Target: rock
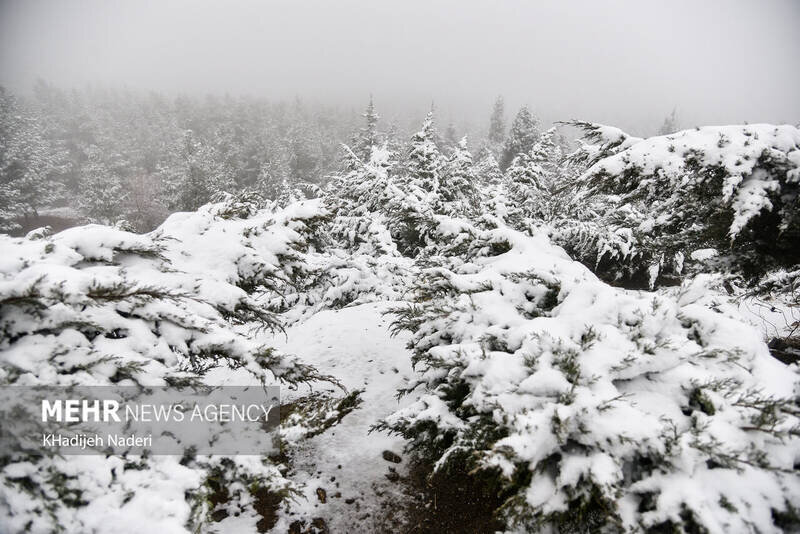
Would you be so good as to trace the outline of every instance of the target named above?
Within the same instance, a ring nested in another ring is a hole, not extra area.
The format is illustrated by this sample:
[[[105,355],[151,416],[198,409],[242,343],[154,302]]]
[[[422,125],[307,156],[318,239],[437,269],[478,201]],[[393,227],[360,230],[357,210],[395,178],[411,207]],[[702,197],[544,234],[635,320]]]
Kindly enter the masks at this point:
[[[395,463],[399,463],[403,460],[402,459],[399,455],[391,451],[387,450],[385,450],[382,454],[383,459],[390,462]]]
[[[316,534],[328,534],[329,532],[328,526],[323,518],[313,518],[311,525],[315,529]]]
[[[390,471],[385,475],[387,479],[391,481],[391,482],[395,482],[399,480],[400,476],[395,470],[390,468]]]
[[[325,489],[321,488],[317,488],[316,493],[318,498],[321,503],[326,503],[327,499],[327,494]]]
[[[307,529],[304,521],[297,520],[291,523],[289,529],[288,534],[329,534],[329,529],[324,519],[322,518],[313,518]]]
[[[348,504],[353,504],[355,502],[355,498],[347,498],[346,500],[345,498],[345,503]]]

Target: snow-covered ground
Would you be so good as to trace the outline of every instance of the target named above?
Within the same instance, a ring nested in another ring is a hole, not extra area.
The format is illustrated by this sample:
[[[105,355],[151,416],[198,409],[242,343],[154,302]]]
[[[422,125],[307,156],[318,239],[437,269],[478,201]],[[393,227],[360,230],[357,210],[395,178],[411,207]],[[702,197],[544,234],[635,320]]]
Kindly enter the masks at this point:
[[[410,352],[405,348],[406,334],[391,338],[388,328],[391,317],[381,315],[388,307],[387,303],[372,303],[339,310],[321,312],[287,330],[286,336],[278,335],[273,342],[278,349],[297,355],[300,359],[337,378],[349,391],[362,390],[360,406],[344,417],[339,424],[312,438],[301,441],[291,452],[291,469],[289,477],[306,488],[305,499],[299,499],[291,504],[292,512],[282,518],[274,530],[281,533],[298,516],[323,518],[331,532],[363,532],[392,531],[399,523],[399,515],[404,497],[402,485],[387,478],[390,467],[402,476],[407,475],[408,463],[405,458],[400,464],[384,460],[383,451],[389,451],[402,455],[403,438],[382,432],[370,432],[371,425],[414,400],[412,394],[397,400],[396,391],[408,383],[411,376]],[[309,392],[306,387],[289,393],[282,402]],[[321,502],[319,488],[325,492],[325,503]]]

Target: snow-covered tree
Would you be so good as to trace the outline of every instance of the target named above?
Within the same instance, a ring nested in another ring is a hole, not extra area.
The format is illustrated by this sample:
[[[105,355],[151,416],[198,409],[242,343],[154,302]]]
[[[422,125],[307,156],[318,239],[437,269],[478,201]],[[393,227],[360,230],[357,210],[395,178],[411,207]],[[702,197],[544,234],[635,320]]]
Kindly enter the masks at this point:
[[[508,208],[507,222],[513,227],[525,230],[532,222],[532,218],[541,221],[551,221],[561,209],[560,204],[564,199],[557,195],[557,189],[560,184],[562,159],[560,147],[555,143],[555,128],[551,128],[539,135],[537,141],[528,153],[520,153],[505,172],[505,183],[508,197],[514,200],[513,205]]]
[[[403,154],[406,150],[406,143],[401,134],[397,122],[391,122],[388,127],[386,132],[385,139],[387,148],[393,153],[398,154]]]
[[[255,189],[271,199],[277,199],[280,194],[280,189],[283,183],[290,180],[289,156],[288,151],[279,146],[271,146],[269,152],[269,157],[262,162],[257,176]]]
[[[291,180],[297,182],[308,181],[319,174],[324,159],[319,134],[303,124],[292,124],[287,133],[287,144],[289,155],[289,167]]]
[[[355,215],[360,216],[380,212],[385,209],[388,201],[387,190],[390,184],[390,174],[397,165],[396,155],[384,145],[380,147],[374,147],[370,157],[366,162],[362,162],[349,147],[344,146],[343,150],[353,163],[349,170],[335,177],[327,189],[330,209],[337,215],[350,216]]]
[[[677,118],[676,113],[676,109],[673,109],[671,113],[667,116],[665,118],[661,126],[658,131],[658,135],[667,135],[675,133],[679,130]]]
[[[544,171],[529,153],[521,153],[515,157],[510,166],[506,169],[505,178],[509,198],[514,199],[514,205],[508,219],[509,224],[513,227],[523,229],[527,226],[531,217],[542,213],[540,209],[545,201],[546,189],[546,184],[543,179]]]
[[[479,152],[478,159],[475,170],[480,196],[481,213],[495,218],[508,223],[510,214],[514,209],[515,202],[509,197],[509,190],[504,176],[492,151],[486,147]]]
[[[286,207],[300,200],[305,199],[305,196],[299,188],[289,182],[285,177],[281,182],[277,190],[277,195],[275,199],[277,206],[282,207]]]
[[[435,133],[432,110],[426,117],[420,130],[411,137],[409,149],[405,162],[406,181],[427,192],[438,192],[440,176],[443,158],[435,142]]]
[[[0,87],[0,231],[9,231],[19,226],[14,219],[35,215],[38,209],[50,205],[63,194],[59,176],[63,170],[66,155],[60,147],[47,138],[43,126],[40,121],[20,104],[17,99]]]
[[[502,182],[503,174],[493,153],[487,148],[479,151],[475,170],[476,176],[481,185],[496,184]]]
[[[363,115],[364,121],[364,125],[359,131],[354,143],[352,145],[353,152],[363,161],[368,161],[372,152],[372,148],[380,144],[380,139],[377,125],[380,117],[375,108],[372,96],[371,97]]]
[[[206,203],[217,193],[232,190],[234,186],[233,177],[229,168],[211,146],[199,139],[193,131],[187,130],[183,135],[179,143],[175,146],[170,165],[163,169],[163,175],[167,188],[171,193],[171,208],[178,210],[193,210]]]
[[[567,165],[578,170],[578,174],[582,174],[587,169],[602,159],[616,154],[642,140],[641,138],[630,135],[618,128],[611,126],[583,121],[569,121],[562,124],[577,128],[583,131],[584,140],[578,139],[578,148],[567,156]]]
[[[125,218],[137,231],[146,232],[155,228],[169,216],[166,191],[163,184],[156,173],[148,173],[144,172],[130,175],[123,186],[124,190],[122,194],[126,200],[126,205],[123,209]],[[110,216],[112,217],[120,215],[116,213]],[[91,195],[96,194],[92,191]]]
[[[446,129],[444,134],[443,143],[446,149],[447,149],[446,153],[449,154],[458,145],[459,141],[455,127],[452,123],[449,123]]]
[[[479,193],[477,188],[478,182],[472,156],[467,147],[467,136],[461,139],[444,165],[439,191],[440,190],[438,211],[447,215],[458,217],[469,217],[477,214],[479,198]]]
[[[527,106],[523,106],[513,120],[508,137],[505,142],[500,163],[501,169],[505,170],[510,166],[514,158],[521,154],[529,154],[539,135],[539,126],[538,122],[528,109]]]
[[[92,220],[106,224],[111,224],[121,217],[128,199],[128,194],[123,185],[123,179],[120,175],[120,165],[115,165],[113,159],[109,162],[97,146],[90,146],[87,151],[87,161],[82,170],[82,175],[80,183],[80,204],[82,212]]]
[[[506,136],[505,113],[505,106],[503,96],[498,96],[495,102],[490,119],[488,135],[488,140],[491,145],[497,149],[503,145]]]
[[[430,223],[435,207],[439,203],[441,178],[444,159],[435,142],[436,134],[433,124],[433,111],[426,116],[421,129],[411,137],[409,148],[404,163],[394,180],[390,183],[386,208],[390,220],[389,227],[399,250],[405,255],[414,256],[425,246]]]

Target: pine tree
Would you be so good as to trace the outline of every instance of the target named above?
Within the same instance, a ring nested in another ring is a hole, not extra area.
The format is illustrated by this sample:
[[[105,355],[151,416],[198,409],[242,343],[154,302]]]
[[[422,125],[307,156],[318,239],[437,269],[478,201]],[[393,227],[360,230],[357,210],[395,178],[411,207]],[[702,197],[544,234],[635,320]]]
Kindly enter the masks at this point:
[[[433,112],[432,110],[426,117],[421,129],[411,137],[411,142],[406,161],[407,181],[427,192],[438,192],[442,162],[442,156],[435,142],[435,134]]]
[[[481,186],[487,186],[491,184],[500,184],[503,179],[503,174],[493,153],[487,146],[479,151],[475,172],[477,178]]]
[[[506,133],[504,100],[502,96],[497,96],[490,119],[488,138],[489,143],[494,147],[498,148],[502,146],[505,140]]]
[[[529,111],[527,106],[523,106],[518,113],[512,123],[510,132],[503,149],[502,157],[500,161],[500,166],[502,170],[507,169],[515,157],[521,154],[529,154],[539,135],[538,128],[538,122]]]
[[[597,123],[575,120],[562,123],[577,128],[583,131],[584,140],[578,140],[578,147],[565,158],[565,164],[574,174],[581,174],[600,160],[618,153],[641,141],[641,138],[630,135],[618,128]]]
[[[123,180],[119,173],[119,167],[108,163],[98,147],[92,145],[87,152],[87,162],[83,167],[83,174],[80,184],[80,203],[83,213],[92,220],[105,224],[112,224],[123,215],[124,209],[128,196],[123,186]]]
[[[269,346],[269,331],[280,331],[283,320],[268,310],[277,283],[302,283],[305,252],[322,211],[318,205],[300,214],[253,209],[259,203],[247,194],[210,205],[150,234],[138,235],[99,225],[84,226],[51,236],[40,234],[26,240],[0,235],[0,250],[15,260],[4,265],[4,282],[0,288],[0,333],[0,385],[7,386],[42,384],[80,386],[171,386],[176,388],[219,383],[203,380],[210,369],[225,368],[251,377],[248,383],[286,383],[293,386],[317,380],[337,383],[306,364]],[[102,451],[75,470],[74,460],[22,447],[17,434],[4,425],[0,464],[24,467],[24,478],[4,470],[0,474],[0,523],[2,532],[45,532],[85,532],[88,524],[97,524],[98,512],[84,496],[101,494],[116,509],[135,499],[158,499],[171,502],[148,511],[147,523],[157,530],[176,532],[201,532],[211,525],[215,504],[209,497],[209,485],[226,483],[224,502],[255,518],[254,497],[265,486],[279,499],[297,491],[293,482],[283,476],[277,461],[265,456],[254,462],[240,462],[237,456],[199,457],[186,442],[183,459]],[[356,393],[344,403],[333,395],[316,396],[287,421],[299,434],[291,441],[326,430],[356,405]],[[24,369],[13,363],[14,356],[28,347],[38,347],[44,356],[36,361],[29,357]],[[7,394],[1,405],[7,416],[12,407]],[[138,520],[136,513],[120,521]],[[86,427],[74,426],[70,431],[83,431]],[[27,255],[31,261],[17,261]]]
[[[677,120],[676,115],[676,109],[673,109],[670,115],[667,116],[658,131],[658,135],[668,135],[677,132],[679,129]]]
[[[284,178],[280,183],[277,192],[277,196],[275,200],[277,206],[283,208],[297,201],[305,199],[305,196],[300,189],[291,184],[288,179]]]
[[[260,169],[256,181],[256,190],[262,194],[267,198],[275,200],[280,196],[280,192],[283,182],[288,181],[290,177],[289,157],[288,151],[279,144],[276,143],[271,145],[267,159],[261,163]]]
[[[378,146],[380,142],[377,128],[377,124],[380,118],[375,109],[372,96],[370,94],[370,100],[362,116],[366,122],[360,130],[352,146],[354,153],[364,162],[368,161],[371,155],[373,147]]]
[[[445,131],[443,142],[444,146],[447,150],[448,155],[459,143],[459,139],[457,137],[456,129],[452,123],[449,123]]]
[[[66,153],[58,145],[47,138],[42,124],[38,118],[22,106],[19,101],[0,87],[0,231],[9,231],[19,226],[14,219],[36,215],[39,208],[50,205],[62,195],[62,185],[59,178],[64,169]]]
[[[210,201],[215,194],[232,190],[235,185],[231,170],[211,146],[199,139],[193,131],[189,130],[184,132],[182,140],[173,153],[173,159],[162,175],[165,181],[166,189],[170,191],[171,209],[176,210],[193,210]]]
[[[545,201],[545,193],[544,172],[542,168],[529,153],[519,153],[505,172],[505,179],[508,199],[513,202],[508,207],[506,222],[512,227],[519,230],[525,230],[529,227],[531,218],[541,216],[543,205]]]
[[[439,203],[439,211],[447,215],[455,217],[469,217],[476,214],[478,207],[478,200],[477,179],[472,157],[467,147],[467,137],[465,136],[458,144],[444,166],[440,188]]]
[[[406,150],[406,145],[405,141],[402,137],[400,130],[396,122],[392,121],[388,126],[385,137],[386,146],[389,151],[394,154],[403,154]]]
[[[164,185],[156,173],[143,172],[130,175],[124,183],[126,205],[122,208],[126,219],[137,232],[148,232],[154,229],[169,216],[167,197]]]
[[[552,189],[558,180],[563,155],[561,147],[557,142],[556,135],[556,128],[552,127],[539,135],[538,139],[531,150],[531,155],[532,159],[540,168],[542,173],[541,178],[543,186],[547,189]]]
[[[305,181],[316,181],[320,174],[324,158],[321,149],[319,134],[311,130],[309,126],[299,123],[291,126],[287,134],[287,145],[289,153],[289,167],[291,180],[298,182]]]
[[[390,174],[397,163],[395,154],[384,145],[380,147],[373,147],[369,160],[363,162],[355,156],[350,148],[345,145],[343,151],[352,155],[347,159],[353,162],[353,166],[345,172],[336,176],[327,188],[327,203],[335,214],[345,216],[363,216],[371,213],[386,212],[388,198],[387,192],[390,182]]]
[[[388,227],[399,251],[405,256],[414,257],[426,246],[434,215],[434,209],[439,203],[441,175],[444,160],[435,142],[436,134],[433,124],[433,110],[426,117],[421,129],[411,137],[408,153],[396,176],[390,181],[386,191],[387,200],[385,209],[389,220]]]
[[[515,200],[515,204],[509,208],[509,222],[513,227],[524,228],[533,219],[542,222],[549,222],[559,215],[567,200],[556,193],[561,179],[561,162],[562,156],[560,146],[555,143],[556,128],[551,128],[539,135],[529,154],[524,153],[517,156],[506,172],[508,197]]]

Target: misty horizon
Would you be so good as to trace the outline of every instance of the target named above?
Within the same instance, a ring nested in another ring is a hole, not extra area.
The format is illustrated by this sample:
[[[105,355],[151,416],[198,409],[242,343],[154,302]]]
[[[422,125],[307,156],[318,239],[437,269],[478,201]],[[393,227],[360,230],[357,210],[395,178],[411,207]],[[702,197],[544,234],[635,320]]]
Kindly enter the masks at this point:
[[[416,2],[361,5],[356,2],[235,2],[218,5],[206,2],[103,2],[57,3],[5,1],[0,4],[0,84],[18,93],[28,93],[38,78],[63,88],[95,86],[175,94],[249,96],[278,101],[295,99],[360,113],[371,94],[383,119],[420,120],[434,103],[441,126],[453,122],[460,131],[484,130],[493,101],[503,94],[509,117],[524,104],[545,123],[579,118],[614,125],[638,134],[653,133],[665,116],[675,109],[681,126],[754,122],[800,123],[800,101],[795,97],[800,75],[792,65],[800,50],[800,42],[792,33],[800,14],[800,5],[792,2],[681,2],[658,6],[626,2],[599,5],[589,2],[560,6],[507,2],[489,7],[474,3],[443,2],[432,5]]]

